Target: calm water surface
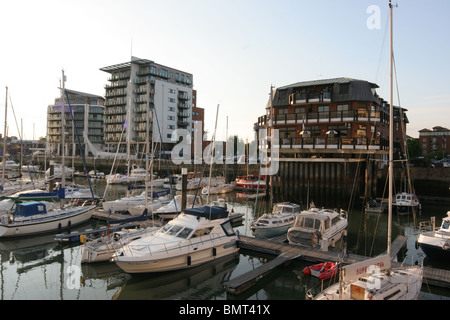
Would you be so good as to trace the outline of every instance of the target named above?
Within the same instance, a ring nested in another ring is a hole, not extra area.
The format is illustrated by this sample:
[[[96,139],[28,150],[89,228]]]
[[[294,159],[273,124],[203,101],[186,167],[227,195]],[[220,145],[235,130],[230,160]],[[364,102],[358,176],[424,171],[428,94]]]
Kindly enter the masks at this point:
[[[258,255],[249,251],[242,251],[237,255],[189,270],[153,275],[130,276],[111,263],[81,265],[81,248],[80,244],[62,245],[54,241],[53,234],[16,240],[0,241],[1,264],[0,269],[0,294],[2,300],[22,299],[27,300],[108,300],[112,299],[185,300],[269,300],[303,300],[308,289],[317,294],[322,286],[318,279],[303,276],[302,269],[312,263],[299,260],[293,261],[289,265],[279,267],[257,283],[257,285],[238,296],[227,294],[224,288],[224,282],[249,271],[270,260],[273,256]],[[387,214],[366,214],[360,209],[351,208],[349,215],[349,227],[347,239],[339,244],[334,250],[340,250],[346,245],[349,252],[365,255],[376,255],[386,250],[386,238]],[[421,213],[414,222],[413,216],[399,217],[394,214],[393,229],[393,240],[399,234],[408,235],[407,249],[399,257],[409,263],[424,259],[423,253],[415,248],[416,232],[414,226],[419,221],[429,220],[431,216],[436,216],[438,223],[450,208],[448,203],[435,204],[424,202]],[[249,224],[257,216],[261,215],[266,209],[268,204],[264,200],[248,201],[239,197],[237,193],[231,193],[224,197],[233,210],[244,214],[244,221],[235,227],[241,234],[250,235]],[[427,300],[450,299],[450,289],[438,288],[424,283],[420,299]],[[111,199],[124,196],[126,191],[123,186],[119,186],[107,193],[106,198]],[[93,181],[94,192],[102,197],[105,186],[105,181]],[[98,226],[99,222],[94,221],[76,230],[82,230]],[[447,265],[435,264],[439,268],[450,269]],[[320,199],[314,199],[316,205],[320,207]],[[423,264],[430,265],[434,264],[425,259]]]

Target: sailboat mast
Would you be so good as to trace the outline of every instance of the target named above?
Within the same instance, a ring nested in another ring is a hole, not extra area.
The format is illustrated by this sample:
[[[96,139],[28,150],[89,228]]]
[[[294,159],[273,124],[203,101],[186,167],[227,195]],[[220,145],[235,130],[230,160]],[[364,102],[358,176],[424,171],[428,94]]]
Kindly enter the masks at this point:
[[[390,255],[391,253],[392,223],[392,219],[393,187],[393,130],[394,126],[393,105],[393,9],[392,5],[391,0],[389,0],[390,22],[390,86],[390,100],[389,139],[389,185],[388,208],[388,219],[387,254]]]
[[[3,152],[2,167],[2,185],[5,186],[5,169],[6,163],[7,143],[7,108],[8,92],[8,88],[6,85],[6,91],[5,110],[5,117],[4,136]]]

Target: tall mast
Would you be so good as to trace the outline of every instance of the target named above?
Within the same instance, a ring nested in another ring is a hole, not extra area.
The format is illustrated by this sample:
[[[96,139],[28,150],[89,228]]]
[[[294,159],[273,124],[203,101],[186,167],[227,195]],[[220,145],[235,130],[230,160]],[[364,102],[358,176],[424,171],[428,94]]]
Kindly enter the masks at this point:
[[[2,184],[4,187],[5,183],[5,169],[6,163],[7,143],[7,108],[8,92],[8,88],[6,85],[6,90],[5,109],[5,116],[4,135],[3,153],[2,166]]]
[[[61,145],[62,158],[61,163],[62,161],[61,172],[61,185],[63,189],[65,186],[65,106],[64,102],[65,84],[65,79],[64,70],[62,70],[61,91],[61,127],[62,128],[61,133],[62,140]],[[63,203],[63,199],[61,199],[61,203]]]
[[[392,5],[391,0],[389,0],[390,22],[390,55],[389,53],[390,61],[390,95],[389,134],[389,180],[388,213],[388,221],[387,254],[391,254],[392,221],[393,185],[393,130],[394,124],[393,109],[393,9]]]

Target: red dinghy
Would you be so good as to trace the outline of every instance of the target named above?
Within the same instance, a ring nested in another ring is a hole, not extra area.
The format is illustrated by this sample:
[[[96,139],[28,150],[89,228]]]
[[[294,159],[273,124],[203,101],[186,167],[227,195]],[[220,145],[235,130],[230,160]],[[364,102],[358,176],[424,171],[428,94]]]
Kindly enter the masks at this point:
[[[336,274],[338,270],[338,264],[333,262],[324,262],[326,263],[322,263],[315,265],[303,268],[303,273],[306,275],[311,275],[317,277],[321,280],[325,280],[330,278]]]

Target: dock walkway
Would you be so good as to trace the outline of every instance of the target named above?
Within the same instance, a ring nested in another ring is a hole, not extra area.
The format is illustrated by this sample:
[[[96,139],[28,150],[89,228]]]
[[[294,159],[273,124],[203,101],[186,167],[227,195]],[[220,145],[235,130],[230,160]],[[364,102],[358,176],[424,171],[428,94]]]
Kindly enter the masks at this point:
[[[304,260],[314,262],[339,261],[345,264],[351,264],[363,261],[369,258],[363,256],[349,253],[344,257],[343,252],[337,251],[322,251],[318,249],[299,246],[285,243],[286,236],[282,236],[270,239],[264,239],[240,235],[239,245],[240,248],[267,254],[277,255],[276,258],[260,266],[225,283],[225,287],[228,293],[238,295],[251,287],[275,268],[287,262],[298,258]],[[424,283],[432,284],[440,286],[450,286],[450,271],[446,270],[424,267]],[[408,237],[399,235],[392,244],[391,249],[391,258],[395,258],[399,251],[406,243]],[[393,267],[400,266],[400,263],[392,262]]]

